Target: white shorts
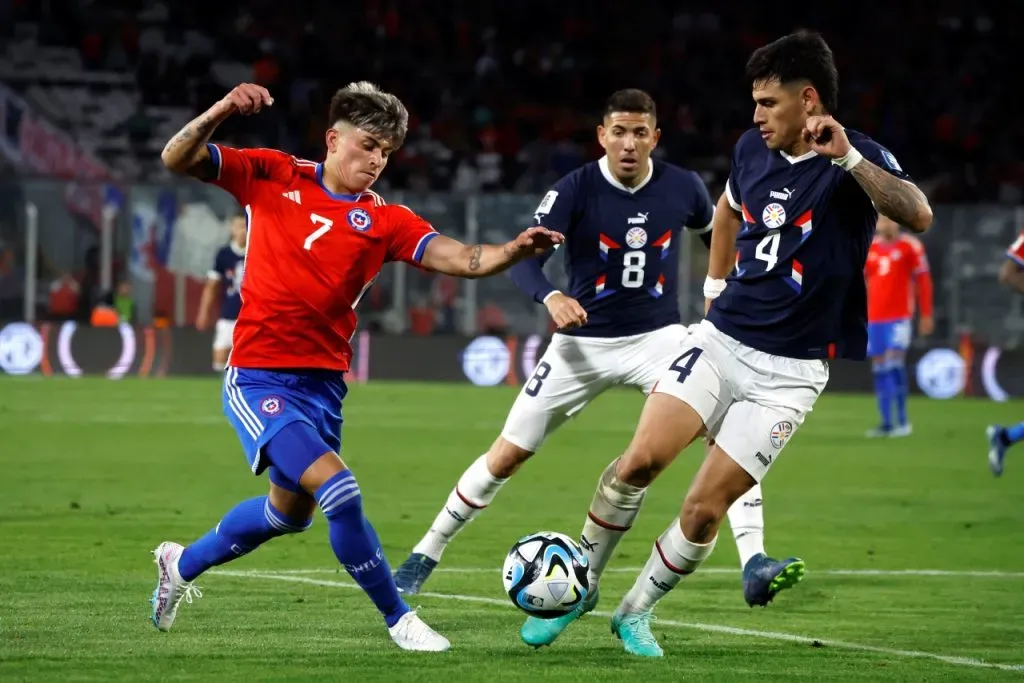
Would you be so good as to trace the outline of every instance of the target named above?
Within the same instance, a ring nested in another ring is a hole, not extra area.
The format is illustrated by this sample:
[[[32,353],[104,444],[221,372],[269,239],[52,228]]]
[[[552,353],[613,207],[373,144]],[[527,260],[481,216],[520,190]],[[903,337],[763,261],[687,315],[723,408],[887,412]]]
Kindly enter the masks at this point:
[[[680,354],[660,379],[653,392],[673,395],[688,404],[698,413],[717,444],[759,483],[785,445],[800,425],[827,384],[830,369],[825,361],[787,358],[762,352],[745,345],[720,331],[705,319],[693,328]]]
[[[530,452],[536,452],[546,438],[569,418],[581,411],[591,400],[612,386],[632,386],[649,393],[663,373],[666,366],[681,353],[681,347],[688,334],[686,326],[676,324],[638,335],[611,338],[579,337],[556,333],[530,379],[525,383],[508,416],[501,435],[507,441]]]
[[[223,351],[230,350],[233,345],[233,334],[236,320],[226,319],[219,319],[216,323],[213,345],[214,351]]]

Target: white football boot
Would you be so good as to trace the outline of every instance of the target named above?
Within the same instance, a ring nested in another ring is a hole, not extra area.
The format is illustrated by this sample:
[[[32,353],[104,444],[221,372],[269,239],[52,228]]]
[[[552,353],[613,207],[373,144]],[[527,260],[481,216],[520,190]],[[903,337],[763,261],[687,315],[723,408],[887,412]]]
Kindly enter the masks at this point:
[[[436,652],[447,651],[450,647],[450,642],[443,636],[437,633],[418,617],[415,611],[411,610],[400,618],[400,619],[393,627],[389,627],[389,633],[396,644],[404,650],[413,651]]]
[[[182,545],[172,542],[163,542],[153,551],[154,561],[158,568],[158,582],[151,599],[153,624],[161,631],[168,631],[173,624],[179,604],[184,599],[190,605],[194,598],[201,598],[202,594],[198,587],[182,579],[178,571],[178,561],[184,549]]]

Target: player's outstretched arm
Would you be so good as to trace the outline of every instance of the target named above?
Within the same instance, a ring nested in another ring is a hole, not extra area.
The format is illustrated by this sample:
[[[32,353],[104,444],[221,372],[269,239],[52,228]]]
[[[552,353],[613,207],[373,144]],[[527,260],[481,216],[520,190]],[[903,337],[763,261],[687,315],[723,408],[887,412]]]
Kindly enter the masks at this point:
[[[705,313],[710,307],[711,301],[724,289],[725,279],[735,266],[736,250],[736,240],[741,224],[740,216],[729,203],[727,195],[723,192],[716,207],[712,225],[708,272],[705,288]]]
[[[532,227],[518,235],[514,240],[502,245],[467,245],[446,236],[439,235],[427,244],[420,263],[427,269],[459,277],[474,278],[486,277],[504,271],[518,261],[544,253],[563,241],[563,234],[541,227]]]
[[[850,172],[873,202],[880,213],[917,233],[925,232],[931,225],[933,217],[932,210],[924,193],[911,182],[898,178],[865,158],[850,142],[842,125],[829,116],[810,116],[807,121],[804,134],[814,151],[833,160],[837,165]]]
[[[215,177],[216,171],[206,145],[217,126],[230,116],[236,112],[245,115],[256,113],[264,106],[273,105],[273,99],[267,90],[261,86],[246,83],[235,87],[223,98],[198,117],[189,122],[167,142],[161,154],[161,160],[168,169],[176,173],[193,176],[203,180],[210,180]]]

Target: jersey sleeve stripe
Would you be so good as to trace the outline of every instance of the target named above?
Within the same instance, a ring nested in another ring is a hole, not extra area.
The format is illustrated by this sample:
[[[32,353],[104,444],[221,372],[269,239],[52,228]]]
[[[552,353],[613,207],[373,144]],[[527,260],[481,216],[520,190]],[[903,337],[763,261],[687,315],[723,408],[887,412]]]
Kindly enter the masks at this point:
[[[740,203],[736,201],[732,192],[731,187],[731,176],[727,181],[725,187],[725,192],[727,200],[732,208],[736,211],[742,211],[742,207]]]
[[[206,146],[216,169],[216,179],[221,180],[222,156],[219,147],[213,143],[207,143]]]
[[[1019,266],[1024,267],[1024,259],[1012,251],[1008,251],[1006,254],[1007,258],[1012,260]]]
[[[421,237],[414,251],[413,260],[418,263],[422,260],[427,244],[440,234],[436,232],[430,232]]]

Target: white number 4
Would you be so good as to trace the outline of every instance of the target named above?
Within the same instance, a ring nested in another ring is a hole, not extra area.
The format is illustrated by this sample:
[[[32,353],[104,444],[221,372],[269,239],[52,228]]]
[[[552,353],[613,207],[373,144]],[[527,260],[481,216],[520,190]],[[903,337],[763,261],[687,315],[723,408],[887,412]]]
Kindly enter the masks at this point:
[[[310,215],[311,222],[319,227],[306,237],[304,244],[304,250],[311,250],[312,244],[318,239],[331,230],[334,221],[314,213]]]
[[[755,257],[759,260],[766,262],[765,271],[770,271],[777,264],[778,260],[777,255],[780,243],[780,231],[771,231],[757,244],[755,251]]]

